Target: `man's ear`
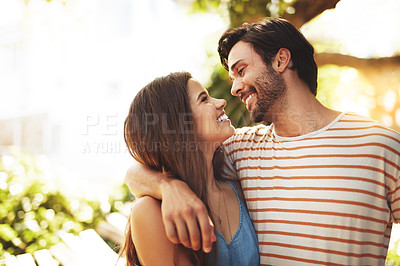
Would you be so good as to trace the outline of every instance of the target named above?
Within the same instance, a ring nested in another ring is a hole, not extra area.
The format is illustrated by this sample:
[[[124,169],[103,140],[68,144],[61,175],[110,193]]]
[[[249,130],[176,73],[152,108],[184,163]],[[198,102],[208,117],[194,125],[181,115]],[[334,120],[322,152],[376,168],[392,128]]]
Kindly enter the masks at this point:
[[[291,63],[291,54],[289,50],[285,48],[281,48],[277,53],[274,60],[274,64],[276,68],[276,69],[279,73],[283,73],[288,67]]]

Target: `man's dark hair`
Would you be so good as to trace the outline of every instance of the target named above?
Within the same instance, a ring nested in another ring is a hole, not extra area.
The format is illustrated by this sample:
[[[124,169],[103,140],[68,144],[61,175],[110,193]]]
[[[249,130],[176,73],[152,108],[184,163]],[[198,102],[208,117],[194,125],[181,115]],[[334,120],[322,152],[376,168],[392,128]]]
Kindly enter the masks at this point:
[[[293,65],[291,69],[296,70],[300,79],[303,80],[315,96],[317,92],[317,66],[313,58],[314,51],[313,47],[297,29],[290,23],[283,19],[272,19],[252,24],[245,23],[237,28],[227,30],[221,37],[219,41],[218,50],[221,62],[225,69],[229,70],[227,63],[228,56],[232,48],[237,42],[242,41],[249,43],[258,55],[260,55],[266,65],[271,65],[272,60],[277,53],[281,48],[285,48],[289,50],[291,54],[291,58]]]

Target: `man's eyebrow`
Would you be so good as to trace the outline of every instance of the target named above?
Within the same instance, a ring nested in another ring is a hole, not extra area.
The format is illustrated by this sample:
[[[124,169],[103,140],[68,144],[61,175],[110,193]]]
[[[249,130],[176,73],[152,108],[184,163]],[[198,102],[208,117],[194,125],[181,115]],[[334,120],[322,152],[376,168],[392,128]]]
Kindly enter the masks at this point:
[[[206,95],[208,94],[204,91],[202,92],[198,95],[196,102],[197,101],[204,95]]]
[[[230,68],[229,72],[234,72],[234,70],[241,61],[243,61],[243,59],[239,59],[241,60],[236,61]],[[232,82],[234,78],[233,79],[232,75],[229,75],[229,78]]]
[[[230,67],[230,71],[232,71],[233,72],[237,65],[242,61],[244,60],[242,59],[241,59],[237,61]]]

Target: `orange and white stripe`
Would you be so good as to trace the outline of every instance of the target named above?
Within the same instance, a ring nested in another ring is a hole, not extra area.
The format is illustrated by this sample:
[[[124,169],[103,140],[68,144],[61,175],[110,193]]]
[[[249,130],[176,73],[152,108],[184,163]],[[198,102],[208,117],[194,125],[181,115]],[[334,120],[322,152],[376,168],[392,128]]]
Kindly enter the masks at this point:
[[[261,265],[336,265],[383,265],[386,257],[392,222],[400,219],[400,187],[398,183],[400,175],[400,134],[366,118],[354,114],[344,113],[329,125],[315,132],[297,137],[281,137],[275,134],[274,126],[259,126],[237,129],[235,135],[226,141],[225,146],[229,159],[239,175],[249,211],[259,239]]]

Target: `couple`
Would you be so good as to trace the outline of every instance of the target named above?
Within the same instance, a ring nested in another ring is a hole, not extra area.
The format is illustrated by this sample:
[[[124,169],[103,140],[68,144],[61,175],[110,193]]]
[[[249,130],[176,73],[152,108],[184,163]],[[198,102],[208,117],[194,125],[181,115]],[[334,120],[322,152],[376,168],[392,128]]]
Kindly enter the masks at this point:
[[[213,264],[215,256],[219,265],[311,265],[319,264],[340,265],[384,265],[392,226],[400,217],[400,193],[397,185],[400,177],[400,134],[366,118],[354,114],[338,112],[325,107],[315,98],[317,87],[317,67],[313,58],[313,48],[300,32],[284,19],[272,19],[261,23],[247,24],[224,33],[219,42],[218,50],[222,63],[227,70],[233,83],[231,93],[243,100],[255,122],[271,122],[270,126],[261,125],[233,130],[223,111],[225,102],[210,97],[201,85],[186,74],[175,74],[156,80],[143,89],[134,100],[125,124],[125,138],[132,154],[138,162],[128,171],[126,182],[134,194],[141,197],[132,209],[129,237],[133,237],[133,242],[127,241],[127,256],[137,255],[141,264]],[[159,119],[158,130],[142,114],[159,111],[167,116]],[[195,143],[195,148],[171,151],[167,148],[174,141]],[[235,180],[239,180],[254,229],[248,221],[246,210],[242,202],[240,187]],[[180,116],[181,112],[190,114],[188,120],[180,121],[172,116]],[[149,149],[138,148],[138,141],[150,145]],[[239,235],[242,239],[235,246],[229,243]],[[258,237],[259,262],[253,260],[258,252],[255,246]],[[177,130],[175,134],[165,134],[164,128]],[[152,147],[156,142],[163,143],[156,152]]]

